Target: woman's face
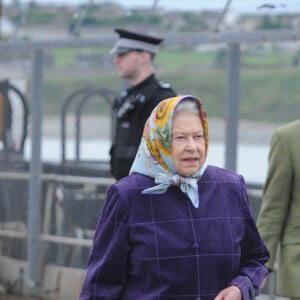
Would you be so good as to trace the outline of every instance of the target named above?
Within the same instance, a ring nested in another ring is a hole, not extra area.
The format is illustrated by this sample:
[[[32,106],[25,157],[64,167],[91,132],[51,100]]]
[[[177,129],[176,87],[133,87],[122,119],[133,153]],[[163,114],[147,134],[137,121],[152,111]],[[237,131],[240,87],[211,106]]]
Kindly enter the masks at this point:
[[[183,111],[178,114],[174,116],[172,124],[172,147],[173,161],[175,169],[178,174],[182,176],[188,177],[192,175],[198,171],[203,165],[205,161],[205,143],[203,126],[201,122],[200,117],[190,112]]]

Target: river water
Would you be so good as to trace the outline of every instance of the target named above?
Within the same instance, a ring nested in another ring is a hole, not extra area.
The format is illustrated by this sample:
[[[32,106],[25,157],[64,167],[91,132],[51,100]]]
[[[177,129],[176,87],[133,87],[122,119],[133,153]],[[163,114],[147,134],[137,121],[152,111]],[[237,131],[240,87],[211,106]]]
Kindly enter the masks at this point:
[[[271,135],[274,130],[279,124],[241,120],[239,124],[239,142],[237,150],[237,172],[243,175],[247,181],[257,183],[264,183],[267,170],[267,159]],[[80,158],[86,160],[109,160],[110,136],[110,119],[107,117],[95,117],[89,116],[82,118]],[[60,121],[57,116],[43,118],[41,148],[41,154],[43,161],[61,163],[61,142],[60,138],[61,134]],[[226,124],[224,120],[211,118],[209,119],[210,141],[207,160],[208,164],[224,167],[225,161],[225,134]],[[71,116],[67,121],[66,132],[66,158],[72,161],[75,157],[75,144],[74,140],[75,132],[74,120]],[[26,139],[25,148],[25,158],[29,161],[31,154],[31,141],[30,136]]]
[[[243,175],[246,181],[254,183],[262,183],[264,182],[267,170],[267,161],[269,146],[264,144],[242,144],[238,146],[237,157],[237,172]],[[81,159],[88,160],[109,160],[109,153],[110,141],[106,139],[94,139],[82,140],[80,149]],[[61,160],[61,146],[59,138],[51,137],[53,138],[44,138],[42,141],[41,156],[43,161],[48,162],[55,162],[59,163]],[[208,164],[223,167],[225,163],[225,148],[223,143],[211,143],[209,146],[207,161]],[[73,140],[67,140],[66,145],[66,158],[72,160],[75,158],[75,144]],[[30,139],[28,139],[25,145],[25,157],[28,161],[31,155],[30,144]]]

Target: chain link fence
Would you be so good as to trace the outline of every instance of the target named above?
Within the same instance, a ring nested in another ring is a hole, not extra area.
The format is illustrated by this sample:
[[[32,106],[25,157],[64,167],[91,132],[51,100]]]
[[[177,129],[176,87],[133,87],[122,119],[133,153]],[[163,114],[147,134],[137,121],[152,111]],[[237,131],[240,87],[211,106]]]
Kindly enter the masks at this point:
[[[111,133],[111,103],[126,85],[118,77],[109,52],[115,37],[106,36],[98,39],[72,39],[40,42],[20,41],[0,42],[0,247],[0,283],[7,292],[23,292],[29,289],[31,293],[51,299],[73,299],[78,296],[86,265],[96,222],[104,203],[107,189],[114,180],[110,176],[108,157]],[[255,219],[259,211],[263,184],[266,173],[268,148],[272,132],[279,124],[299,118],[299,33],[287,31],[262,31],[244,34],[238,33],[199,34],[195,33],[173,34],[166,36],[163,46],[155,61],[156,77],[171,83],[178,94],[195,94],[203,100],[209,115],[211,136],[208,163],[232,169],[244,175],[248,185],[249,197]],[[70,277],[74,278],[76,289],[64,291],[60,284],[68,281]],[[274,291],[263,291],[271,296]]]

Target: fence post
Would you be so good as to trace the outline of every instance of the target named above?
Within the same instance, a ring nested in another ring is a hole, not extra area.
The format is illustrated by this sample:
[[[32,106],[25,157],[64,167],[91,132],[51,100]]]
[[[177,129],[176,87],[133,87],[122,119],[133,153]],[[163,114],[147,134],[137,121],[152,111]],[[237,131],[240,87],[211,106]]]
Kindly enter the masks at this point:
[[[225,159],[225,168],[231,170],[236,171],[237,167],[237,156],[238,134],[239,113],[240,81],[240,58],[239,43],[228,44],[228,57],[227,72],[227,76],[226,109],[226,136]]]
[[[29,234],[28,243],[28,280],[29,288],[33,289],[39,286],[41,278],[40,277],[41,272],[40,259],[39,261],[41,244],[40,238],[41,218],[40,213],[41,199],[41,174],[42,170],[41,155],[41,121],[42,107],[43,85],[43,61],[44,57],[43,48],[34,48],[33,55],[32,91],[32,102],[31,145],[30,171],[29,188],[28,211],[28,230]]]

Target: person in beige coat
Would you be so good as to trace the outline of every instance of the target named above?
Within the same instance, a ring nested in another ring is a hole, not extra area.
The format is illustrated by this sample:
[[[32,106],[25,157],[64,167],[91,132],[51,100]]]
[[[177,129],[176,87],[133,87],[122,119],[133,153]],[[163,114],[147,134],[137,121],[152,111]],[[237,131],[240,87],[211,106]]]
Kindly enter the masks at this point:
[[[257,221],[258,228],[270,252],[270,260],[266,265],[272,272],[276,261],[276,270],[277,276],[276,289],[276,293],[281,296],[288,297],[292,299],[300,299],[300,119],[281,126],[274,131],[271,142],[268,171],[263,193],[262,206]]]

